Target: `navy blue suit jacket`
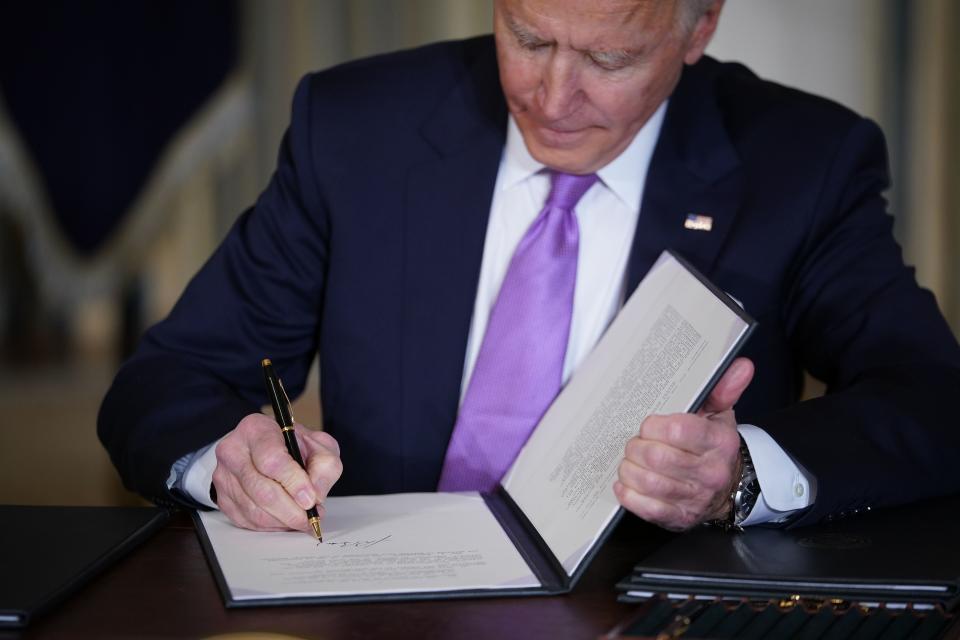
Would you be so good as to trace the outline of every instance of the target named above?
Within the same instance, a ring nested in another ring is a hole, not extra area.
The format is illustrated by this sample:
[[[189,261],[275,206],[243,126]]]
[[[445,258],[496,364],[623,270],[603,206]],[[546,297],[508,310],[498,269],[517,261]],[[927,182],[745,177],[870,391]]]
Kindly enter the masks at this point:
[[[319,349],[324,427],[340,441],[345,471],[334,492],[351,493],[434,490],[457,411],[460,384],[492,193],[504,142],[507,115],[490,36],[355,62],[304,78],[296,93],[290,125],[270,184],[191,283],[168,318],[149,331],[134,355],[122,368],[102,407],[98,432],[129,487],[161,502],[170,498],[164,486],[173,461],[219,437],[266,402],[259,362],[270,356],[293,394],[301,392],[311,360]],[[742,303],[761,324],[744,352],[756,363],[756,378],[736,408],[739,421],[759,424],[818,479],[819,497],[800,523],[855,509],[960,490],[960,475],[950,468],[960,441],[952,404],[960,382],[960,351],[932,296],[916,285],[912,271],[903,265],[881,194],[888,182],[883,138],[876,126],[833,103],[762,81],[741,66],[705,59],[685,71],[671,99],[647,179],[628,275],[631,291],[663,248],[676,250]],[[805,368],[829,384],[828,396],[797,404]],[[711,232],[686,230],[683,223],[688,212],[712,216]]]

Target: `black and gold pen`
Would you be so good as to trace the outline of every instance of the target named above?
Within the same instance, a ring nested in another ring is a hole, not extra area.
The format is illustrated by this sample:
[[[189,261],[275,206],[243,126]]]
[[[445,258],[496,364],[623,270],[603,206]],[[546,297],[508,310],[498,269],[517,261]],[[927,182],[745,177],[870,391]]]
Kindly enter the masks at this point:
[[[267,389],[271,402],[276,420],[282,431],[286,446],[290,455],[302,468],[306,468],[297,442],[290,402],[282,383],[273,370],[271,360],[266,358],[261,362],[263,370]],[[316,507],[314,506],[306,510],[306,514],[318,541],[322,542],[322,534],[320,526],[320,519]]]

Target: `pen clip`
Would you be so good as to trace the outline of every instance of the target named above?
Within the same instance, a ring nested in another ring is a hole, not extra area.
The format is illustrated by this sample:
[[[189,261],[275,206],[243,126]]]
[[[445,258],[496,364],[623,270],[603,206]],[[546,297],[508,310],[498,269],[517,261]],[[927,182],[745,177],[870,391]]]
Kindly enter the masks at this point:
[[[292,410],[292,404],[286,391],[282,381],[278,376],[277,379],[278,384],[281,395],[281,400],[283,401],[286,414],[289,418],[291,425],[294,421]]]

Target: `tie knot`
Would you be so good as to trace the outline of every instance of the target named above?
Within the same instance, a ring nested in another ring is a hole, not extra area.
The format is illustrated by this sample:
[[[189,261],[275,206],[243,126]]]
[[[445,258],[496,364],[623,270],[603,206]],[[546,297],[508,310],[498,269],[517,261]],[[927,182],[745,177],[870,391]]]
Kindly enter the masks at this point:
[[[568,210],[572,210],[583,195],[598,178],[597,174],[577,175],[553,171],[551,175],[551,190],[547,200],[548,205]]]

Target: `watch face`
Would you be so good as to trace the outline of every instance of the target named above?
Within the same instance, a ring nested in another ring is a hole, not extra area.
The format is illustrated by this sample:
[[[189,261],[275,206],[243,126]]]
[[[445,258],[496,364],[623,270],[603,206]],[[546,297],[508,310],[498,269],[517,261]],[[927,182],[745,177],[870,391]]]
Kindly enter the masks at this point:
[[[740,470],[740,477],[733,498],[733,524],[738,527],[750,514],[758,498],[760,491],[759,481],[747,446],[741,437],[740,453],[742,462]]]
[[[741,480],[734,498],[734,520],[735,524],[739,524],[749,516],[758,498],[760,491],[759,483],[756,475],[751,467],[748,474],[745,473]]]

